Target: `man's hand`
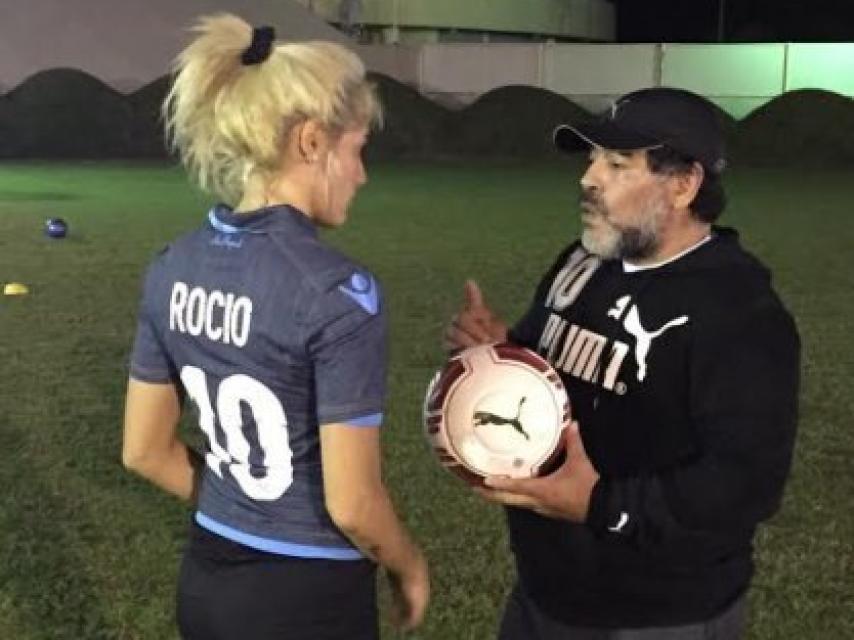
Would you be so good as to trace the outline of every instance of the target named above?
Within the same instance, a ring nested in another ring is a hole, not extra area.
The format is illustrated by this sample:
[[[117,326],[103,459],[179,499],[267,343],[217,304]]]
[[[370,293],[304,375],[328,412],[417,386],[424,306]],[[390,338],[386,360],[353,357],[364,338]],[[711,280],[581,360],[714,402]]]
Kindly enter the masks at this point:
[[[484,301],[483,296],[476,282],[470,279],[465,282],[465,299],[462,310],[453,317],[445,332],[444,348],[449,351],[478,345],[507,341],[507,326],[498,318],[494,314]]]
[[[506,505],[530,509],[544,516],[581,523],[586,520],[592,490],[599,477],[584,449],[577,422],[572,422],[564,431],[564,443],[566,451],[566,458],[562,465],[552,473],[543,477],[527,479],[513,479],[501,476],[490,476],[485,479],[486,488],[475,489],[480,495],[490,501]]]

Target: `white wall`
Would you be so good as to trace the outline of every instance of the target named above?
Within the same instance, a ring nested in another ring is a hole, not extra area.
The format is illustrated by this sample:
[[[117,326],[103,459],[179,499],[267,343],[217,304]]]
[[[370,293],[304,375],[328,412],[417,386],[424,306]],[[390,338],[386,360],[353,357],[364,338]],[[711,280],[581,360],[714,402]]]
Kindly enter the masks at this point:
[[[403,45],[361,45],[357,49],[360,56],[370,70],[389,76],[416,87],[422,86],[420,67],[422,56],[420,47]]]
[[[854,98],[854,44],[678,44],[656,45],[586,44],[455,44],[439,43],[401,49],[386,46],[382,71],[448,105],[467,105],[489,90],[506,85],[527,85],[543,88],[568,97],[581,106],[595,111],[603,108],[620,95],[645,86],[672,86],[688,89],[707,96],[736,118],[740,118],[787,90],[819,87]],[[378,54],[375,50],[360,49],[370,67]],[[397,50],[401,64],[391,64]]]
[[[524,84],[540,86],[541,49],[537,45],[500,43],[485,46],[478,44],[436,44],[426,45],[421,48],[421,70],[420,91],[443,102],[471,102],[480,95],[498,87]]]
[[[785,73],[786,44],[704,45],[662,45],[661,70],[661,85],[676,86],[714,97],[729,113],[739,118],[765,103],[782,92]]]
[[[254,25],[269,24],[274,25],[280,38],[306,39],[317,38],[348,42],[347,37],[310,13],[297,3],[286,0],[137,0],[0,0],[0,91],[8,91],[30,76],[45,69],[67,67],[83,70],[121,91],[131,91],[167,73],[175,56],[190,40],[188,29],[200,15],[224,11],[237,13]]]
[[[850,96],[854,96],[854,44],[835,43],[831,44],[806,44],[790,45],[787,63],[787,71],[785,82],[785,89],[819,88],[830,90]]]
[[[357,49],[369,68],[395,78],[450,106],[467,104],[494,88],[510,85],[527,85],[552,90],[591,110],[601,109],[620,94],[645,86],[665,85],[688,88],[707,96],[738,118],[787,90],[818,87],[854,97],[854,44],[680,44],[676,45],[451,43],[357,46],[296,2],[287,0],[85,0],[27,0],[25,9],[11,10],[24,0],[0,0],[0,92],[8,91],[39,70],[66,66],[86,71],[121,91],[132,91],[167,73],[172,59],[190,38],[187,29],[197,16],[223,10],[236,10],[253,24],[273,24],[283,39],[332,39]]]
[[[653,45],[551,45],[544,48],[544,71],[541,86],[554,92],[569,97],[581,106],[594,111],[604,108],[617,96],[641,88],[656,84],[657,47]]]

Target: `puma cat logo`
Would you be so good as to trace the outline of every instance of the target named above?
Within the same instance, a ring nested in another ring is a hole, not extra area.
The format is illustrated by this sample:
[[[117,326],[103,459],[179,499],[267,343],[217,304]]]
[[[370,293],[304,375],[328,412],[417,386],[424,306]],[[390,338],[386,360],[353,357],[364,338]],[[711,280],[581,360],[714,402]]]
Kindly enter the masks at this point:
[[[634,352],[637,365],[637,381],[643,381],[647,373],[647,357],[651,347],[652,341],[659,337],[668,330],[674,327],[686,324],[689,320],[689,316],[681,316],[667,322],[661,327],[654,331],[647,331],[642,324],[637,305],[632,305],[623,321],[623,327],[630,334],[635,337],[636,341]],[[626,306],[632,297],[627,295],[617,300],[614,307],[607,312],[608,317],[618,320],[624,315]]]
[[[524,396],[519,402],[517,413],[515,418],[510,419],[485,411],[476,411],[473,416],[475,427],[482,426],[489,424],[500,425],[506,424],[510,425],[527,439],[530,440],[530,437],[521,424],[519,420],[522,406],[526,400]]]

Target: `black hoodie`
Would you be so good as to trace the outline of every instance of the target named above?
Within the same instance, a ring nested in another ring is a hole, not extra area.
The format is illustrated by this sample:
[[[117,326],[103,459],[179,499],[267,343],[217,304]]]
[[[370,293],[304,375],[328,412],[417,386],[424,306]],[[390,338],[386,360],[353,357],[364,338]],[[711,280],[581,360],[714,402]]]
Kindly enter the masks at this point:
[[[529,311],[511,331],[511,340],[545,355],[564,380],[586,451],[601,477],[593,491],[587,521],[583,526],[546,518],[526,510],[508,508],[508,521],[521,587],[544,613],[573,625],[626,628],[688,624],[714,617],[747,590],[753,570],[752,541],[756,525],[776,512],[790,465],[795,434],[799,377],[799,338],[793,321],[770,286],[769,271],[740,247],[735,231],[715,227],[712,239],[685,255],[654,269],[626,272],[621,261],[603,261],[575,243],[565,250],[541,282]]]

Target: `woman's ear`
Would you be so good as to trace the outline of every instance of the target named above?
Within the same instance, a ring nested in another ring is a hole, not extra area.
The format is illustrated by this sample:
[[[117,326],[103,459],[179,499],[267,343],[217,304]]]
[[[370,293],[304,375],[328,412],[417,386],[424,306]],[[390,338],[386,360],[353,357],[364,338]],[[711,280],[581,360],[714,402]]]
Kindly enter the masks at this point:
[[[297,133],[297,149],[302,160],[307,163],[311,164],[317,161],[325,149],[328,143],[327,136],[324,129],[317,120],[309,119],[299,125]]]

